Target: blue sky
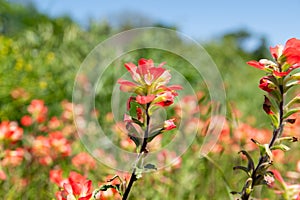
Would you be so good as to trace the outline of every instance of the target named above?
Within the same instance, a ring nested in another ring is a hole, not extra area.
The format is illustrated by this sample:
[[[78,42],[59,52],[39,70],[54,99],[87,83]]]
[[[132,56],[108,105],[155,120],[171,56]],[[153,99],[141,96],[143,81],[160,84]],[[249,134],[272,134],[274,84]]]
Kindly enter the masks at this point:
[[[120,1],[112,0],[108,1],[100,0],[32,0],[39,10],[52,16],[59,16],[65,14],[69,15],[78,22],[82,24],[86,23],[89,18],[102,19],[109,19],[121,13],[126,15],[126,13],[135,12],[146,16],[154,21],[172,25],[177,25],[179,30],[195,39],[202,41],[218,36],[226,32],[236,30],[243,28],[257,35],[265,35],[272,46],[279,43],[284,44],[287,39],[293,37],[300,38],[300,18],[299,14],[300,6],[300,0],[290,0],[286,1],[272,0],[253,0],[249,1],[237,0],[193,0],[188,1],[178,0],[164,0],[160,1],[154,0],[136,0]]]

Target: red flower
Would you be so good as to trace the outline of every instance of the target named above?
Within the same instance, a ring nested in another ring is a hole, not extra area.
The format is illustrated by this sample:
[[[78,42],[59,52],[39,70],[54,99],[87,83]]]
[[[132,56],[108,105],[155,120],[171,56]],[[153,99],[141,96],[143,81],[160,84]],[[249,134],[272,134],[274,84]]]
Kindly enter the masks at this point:
[[[265,71],[272,74],[277,77],[284,77],[288,75],[291,71],[300,67],[300,40],[299,40],[295,38],[291,38],[293,39],[289,39],[286,43],[285,46],[279,45],[278,45],[274,47],[270,47],[270,51],[272,55],[276,62],[276,63],[273,62],[269,60],[263,59],[262,58],[259,62],[255,61],[250,61],[246,63],[254,67]]]
[[[77,168],[82,169],[86,172],[92,169],[95,169],[96,165],[96,163],[94,159],[88,154],[84,152],[82,152],[76,155],[76,156],[72,158],[72,164]]]
[[[132,63],[126,63],[125,66],[131,75],[132,78],[135,83],[125,80],[121,79],[117,80],[120,85],[120,90],[126,92],[134,92],[140,95],[145,96],[150,93],[151,94],[155,94],[155,92],[159,86],[167,84],[171,78],[171,74],[166,70],[161,67],[166,63],[162,63],[157,67],[154,66],[153,60],[149,59],[149,60],[143,58],[138,61],[138,66]]]
[[[272,110],[271,111],[271,106],[272,106],[271,102],[265,95],[265,99],[263,104],[263,108],[265,112],[269,115],[270,115],[274,114]]]
[[[23,160],[24,154],[24,149],[20,148],[15,149],[17,150],[5,150],[4,155],[4,159],[2,161],[2,165],[5,166],[16,166],[20,165]]]
[[[62,200],[71,200],[75,199],[82,200],[88,200],[91,198],[92,194],[92,181],[90,180],[85,180],[87,179],[83,176],[75,172],[70,172],[68,180],[68,182],[64,183],[63,186],[63,190],[60,192],[56,193],[56,195],[57,199]]]
[[[34,99],[36,100],[32,100],[30,105],[28,107],[28,112],[32,114],[34,120],[35,120],[39,123],[41,123],[45,121],[46,120],[46,116],[48,111],[48,108],[44,105],[44,101],[42,100]]]
[[[50,178],[50,181],[56,184],[60,187],[63,187],[63,184],[68,182],[68,180],[63,178],[63,171],[60,169],[53,169],[55,170],[50,170],[49,174]]]
[[[165,107],[170,105],[173,104],[174,100],[174,93],[167,91],[168,92],[163,92],[158,95],[157,96],[153,102],[154,103],[157,105]]]
[[[57,131],[49,133],[49,137],[41,136],[36,137],[32,145],[32,153],[39,161],[42,165],[50,165],[53,161],[59,157],[65,157],[70,155],[71,153],[71,146],[67,139],[65,138],[61,132]]]
[[[51,118],[48,124],[48,127],[51,129],[58,129],[56,128],[60,127],[61,123],[59,119],[58,118],[54,116],[54,117]]]
[[[150,95],[144,96],[139,95],[136,97],[136,101],[140,104],[145,104],[149,103],[153,101],[155,97],[155,95],[151,94]]]
[[[6,180],[7,176],[6,178],[6,175],[4,171],[0,169],[0,180]]]
[[[0,141],[3,140],[7,140],[13,142],[20,141],[23,135],[23,129],[19,127],[17,123],[16,122],[2,121],[4,122],[0,123]]]
[[[281,60],[285,61],[291,65],[293,65],[300,62],[300,40],[299,40],[295,38],[290,38],[286,43],[284,47],[282,45],[278,45],[275,47],[270,47],[270,49],[271,53],[275,60]]]
[[[272,92],[275,88],[276,90],[276,85],[271,81],[272,77],[273,76],[265,76],[261,78],[260,81],[259,87],[263,90],[267,92]]]
[[[250,60],[252,61],[248,61],[247,64],[256,68],[263,70],[265,69],[265,65],[263,63],[255,61],[256,60]]]
[[[176,119],[168,119],[170,120],[166,120],[164,123],[164,130],[171,130],[175,128],[176,128],[176,124],[175,126],[174,121]]]
[[[33,123],[32,118],[28,115],[26,115],[21,118],[21,123],[22,125],[27,127],[28,126],[29,126]]]
[[[51,147],[55,152],[55,153],[59,154],[63,156],[69,156],[71,153],[71,147],[68,141],[63,135],[60,131],[55,131],[57,132],[53,132],[49,133],[49,142],[51,146]]]

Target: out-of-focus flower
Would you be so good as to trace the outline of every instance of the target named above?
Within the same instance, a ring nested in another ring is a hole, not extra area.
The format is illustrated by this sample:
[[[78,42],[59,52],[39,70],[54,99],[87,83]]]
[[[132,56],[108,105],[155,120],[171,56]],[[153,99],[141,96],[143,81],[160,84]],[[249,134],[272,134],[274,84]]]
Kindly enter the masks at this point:
[[[23,130],[20,126],[19,128],[18,124],[15,122],[4,121],[0,123],[0,141],[3,140],[7,140],[13,142],[20,141],[23,135]]]
[[[5,150],[4,155],[4,159],[2,161],[2,165],[5,166],[12,166],[14,167],[20,165],[22,163],[25,151],[21,148],[17,148],[16,150]]]
[[[63,156],[69,156],[71,153],[71,147],[67,139],[63,136],[62,132],[58,131],[53,132],[49,133],[49,140],[51,147],[55,152],[55,153],[59,154]]]
[[[158,167],[164,167],[165,170],[170,171],[180,168],[181,166],[182,159],[181,158],[177,156],[175,152],[171,152],[166,150],[162,150],[157,156],[158,162]]]
[[[33,142],[32,145],[32,153],[38,160],[41,164],[45,165],[49,165],[53,163],[53,161],[59,157],[63,157],[70,156],[71,154],[71,146],[69,142],[63,135],[60,131],[57,131],[49,133],[49,137],[41,136],[36,137]]]
[[[52,169],[54,170],[50,170],[49,174],[50,180],[51,182],[56,184],[60,187],[64,187],[63,186],[64,183],[68,183],[68,180],[63,178],[63,171],[60,169]]]
[[[26,92],[26,90],[22,88],[16,88],[12,90],[10,94],[11,94],[12,98],[17,99],[22,99],[27,100],[30,96],[28,92]]]
[[[41,123],[45,121],[47,116],[48,108],[44,105],[44,101],[43,100],[35,99],[33,101],[32,99],[30,106],[29,104],[28,108],[27,108],[29,113],[32,114],[33,119],[39,123]]]
[[[0,180],[6,180],[7,177],[5,173],[1,168],[0,170]]]
[[[33,122],[32,118],[28,115],[26,115],[22,117],[20,122],[21,122],[22,125],[26,127],[31,125]]]
[[[59,128],[61,125],[61,123],[59,119],[55,116],[51,118],[48,123],[48,127],[52,130]]]
[[[96,163],[94,159],[88,153],[82,152],[76,155],[76,156],[72,158],[72,164],[77,168],[81,169],[85,172],[87,172],[92,169],[95,169],[96,165]]]
[[[35,138],[32,144],[32,152],[33,156],[37,158],[41,164],[46,165],[52,164],[53,160],[51,156],[51,148],[48,137],[43,136],[39,136]]]
[[[290,184],[285,181],[281,175],[279,171],[275,170],[272,170],[273,173],[276,180],[278,181],[279,185],[274,185],[276,184],[271,185],[274,189],[276,193],[282,195],[282,197],[285,197],[285,199],[298,200],[300,199],[300,184]]]
[[[164,130],[171,130],[175,128],[176,128],[176,124],[175,126],[174,121],[176,119],[168,119],[170,120],[166,120],[164,123]]]

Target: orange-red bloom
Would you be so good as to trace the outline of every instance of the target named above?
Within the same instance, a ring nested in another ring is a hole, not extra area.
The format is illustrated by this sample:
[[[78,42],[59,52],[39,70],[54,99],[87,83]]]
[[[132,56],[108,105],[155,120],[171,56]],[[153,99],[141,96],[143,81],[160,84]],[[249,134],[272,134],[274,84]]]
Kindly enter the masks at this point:
[[[300,40],[299,40],[295,38],[291,38],[293,39],[289,39],[286,43],[285,46],[279,45],[278,45],[274,47],[270,47],[270,51],[275,61],[275,62],[266,59],[262,59],[258,61],[250,61],[246,63],[254,67],[265,71],[272,74],[277,77],[282,77],[286,76],[292,71],[300,67]]]

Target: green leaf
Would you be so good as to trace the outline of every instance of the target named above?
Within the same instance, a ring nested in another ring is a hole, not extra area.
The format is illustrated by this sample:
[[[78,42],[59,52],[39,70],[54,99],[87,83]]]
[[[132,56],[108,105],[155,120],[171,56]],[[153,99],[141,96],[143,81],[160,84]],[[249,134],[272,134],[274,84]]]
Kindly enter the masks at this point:
[[[298,79],[297,81],[293,81],[286,84],[284,90],[286,92],[291,88],[294,86],[299,84],[299,83]]]
[[[120,190],[120,186],[123,187],[119,184],[114,185],[108,184],[104,184],[106,185],[103,185],[99,188],[93,191],[92,198],[91,200],[95,200],[99,198],[96,198],[98,193],[102,191],[107,191],[109,189],[116,189],[121,196],[122,196],[122,191]],[[116,175],[115,177],[117,177]]]
[[[238,153],[241,153],[247,157],[248,161],[248,171],[252,170],[253,172],[254,170],[254,164],[253,160],[248,152],[244,150],[242,150]]]
[[[278,144],[280,145],[275,145],[270,148],[272,150],[276,150],[289,151],[290,149],[291,148],[283,144]]]
[[[263,156],[266,152],[265,145],[264,145],[260,143],[254,139],[251,139],[251,141],[255,143],[259,148],[260,151],[260,155]]]
[[[140,146],[142,141],[141,142],[141,138],[131,135],[129,135],[129,138],[135,143],[136,147],[139,147]]]
[[[296,73],[290,76],[289,78],[292,80],[300,80],[300,72],[299,72],[297,73]]]
[[[114,185],[108,184],[107,185],[103,185],[98,189],[101,191],[106,191],[108,189],[112,189],[110,188],[117,189],[118,189],[118,185]]]
[[[137,118],[137,111],[136,111],[138,107],[140,107],[142,106],[135,101],[131,101],[130,103],[130,107],[129,114],[132,118]],[[142,109],[144,109],[143,107]]]
[[[147,142],[151,142],[157,135],[161,134],[164,129],[162,129],[164,128],[160,129],[156,131],[155,131],[152,133],[150,135],[147,139]]]
[[[236,166],[232,168],[234,169],[232,170],[241,170],[245,172],[246,172],[246,174],[250,177],[251,177],[251,173],[248,169],[247,167],[241,166]]]
[[[297,96],[295,97],[291,100],[290,101],[287,105],[286,103],[285,109],[288,110],[295,104],[299,104],[300,102],[300,96]]]
[[[290,119],[286,119],[285,122],[292,124],[294,124],[296,121],[296,119],[288,118]]]
[[[274,127],[277,128],[279,127],[279,120],[278,115],[272,114],[268,116],[270,117],[270,118]]]
[[[269,144],[264,144],[264,147],[267,155],[270,159],[272,162],[273,158],[273,155],[269,147]]]
[[[234,195],[239,194],[241,194],[241,192],[231,191],[230,193]]]
[[[284,71],[284,72],[288,70],[291,65],[286,62],[281,66],[282,71]]]
[[[144,126],[144,123],[140,122],[138,119],[134,118],[132,118],[132,121],[142,127]]]
[[[288,142],[297,142],[298,140],[298,138],[291,136],[293,137],[282,137],[277,139],[276,142],[276,143],[280,144],[280,143],[285,141]]]
[[[300,111],[300,108],[293,108],[295,109],[291,109],[286,112],[283,116],[283,119],[285,119],[292,115],[292,114],[296,113]]]
[[[262,163],[259,167],[256,172],[257,174],[261,174],[261,175],[265,174],[267,169],[272,165],[272,161],[265,161],[267,162]]]
[[[155,171],[157,170],[156,166],[153,164],[148,163],[148,165],[147,163],[144,167],[146,170]]]

